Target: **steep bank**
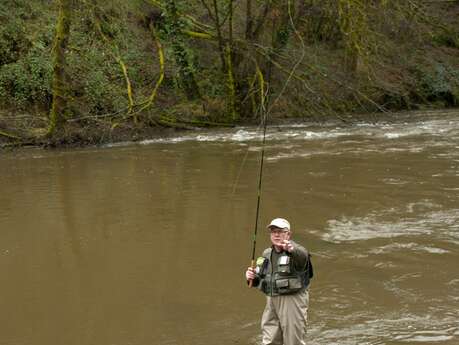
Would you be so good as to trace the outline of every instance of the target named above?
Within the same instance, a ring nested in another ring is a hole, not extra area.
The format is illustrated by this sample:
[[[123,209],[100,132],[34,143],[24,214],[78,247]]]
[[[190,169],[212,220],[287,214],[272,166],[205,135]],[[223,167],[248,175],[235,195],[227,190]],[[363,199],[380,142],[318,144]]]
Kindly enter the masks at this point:
[[[53,98],[53,44],[59,9],[57,0],[53,7],[46,1],[7,0],[0,4],[0,19],[5,23],[0,29],[0,102],[3,106],[0,115],[0,142],[57,145],[91,144],[161,135],[164,129],[260,122],[260,115],[269,108],[271,118],[305,118],[320,121],[327,118],[348,118],[347,114],[371,114],[384,117],[392,111],[459,106],[459,1],[388,1],[361,7],[357,1],[306,1],[282,6],[266,2],[252,4],[252,22],[247,22],[246,3],[234,7],[218,2],[214,8],[199,3],[171,1],[114,1],[109,4],[99,1],[83,2],[71,8],[71,25],[69,45],[66,50],[65,89],[66,109],[61,112],[62,124],[55,133],[49,134],[49,114]]]

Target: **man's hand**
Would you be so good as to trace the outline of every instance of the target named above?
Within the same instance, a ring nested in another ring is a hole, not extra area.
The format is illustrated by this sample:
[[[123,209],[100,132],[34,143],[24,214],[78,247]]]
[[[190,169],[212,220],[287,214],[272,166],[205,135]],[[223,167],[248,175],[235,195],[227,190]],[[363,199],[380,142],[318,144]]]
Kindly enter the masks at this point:
[[[252,267],[248,267],[246,272],[245,275],[247,280],[251,280],[255,279],[255,274],[256,276],[255,270],[256,269]]]
[[[292,252],[294,248],[293,245],[290,240],[284,240],[281,245],[281,246],[283,250],[288,252],[290,253]]]

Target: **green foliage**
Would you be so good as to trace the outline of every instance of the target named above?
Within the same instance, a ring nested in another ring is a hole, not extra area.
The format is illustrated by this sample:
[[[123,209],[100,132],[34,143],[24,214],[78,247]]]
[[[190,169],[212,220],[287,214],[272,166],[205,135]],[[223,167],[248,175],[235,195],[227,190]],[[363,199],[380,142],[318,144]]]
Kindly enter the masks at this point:
[[[438,33],[433,35],[433,41],[439,45],[454,48],[459,48],[459,33],[455,33],[454,31],[450,30],[443,29]]]
[[[84,45],[84,41],[79,41],[85,37],[76,35],[73,38],[74,49],[68,56],[69,74],[69,78],[72,82],[72,88],[75,102],[78,108],[74,112],[88,114],[100,114],[112,112],[125,108],[127,103],[123,81],[123,75],[118,65],[109,54],[104,52],[104,48],[95,42],[89,47]]]
[[[28,50],[30,43],[27,38],[23,27],[19,23],[14,21],[15,22],[9,22],[0,29],[0,66],[17,61],[20,57],[23,52]]]
[[[0,4],[0,18],[5,24],[0,27],[0,102],[19,109],[24,109],[35,104],[48,105],[50,100],[51,64],[49,56],[52,31],[47,21],[41,23],[39,32],[35,31],[35,27],[27,24],[29,20],[33,20],[42,9],[43,1],[33,2],[22,0],[6,0]]]
[[[175,0],[166,0],[165,4],[164,21],[161,28],[162,37],[166,39],[170,42],[176,65],[177,64],[179,77],[178,83],[190,100],[195,99],[200,97],[200,94],[195,75],[197,71],[194,62],[194,55],[192,49],[190,49],[182,33],[188,23],[179,16],[177,4]]]
[[[338,19],[337,9],[326,1],[313,4],[309,7],[307,15],[302,20],[304,24],[303,30],[305,34],[305,38],[311,43],[318,42],[327,42],[336,44],[337,41],[341,39],[341,34]]]
[[[112,112],[121,109],[126,106],[127,103],[125,95],[123,95],[124,90],[112,82],[106,72],[100,69],[90,70],[81,82],[83,86],[84,93],[86,94],[85,111],[90,114],[100,114]]]
[[[433,70],[433,71],[426,73],[421,77],[421,85],[427,99],[432,102],[439,101],[443,102],[445,106],[459,106],[459,70],[451,68],[450,66],[446,66],[442,64],[437,64]]]
[[[280,46],[285,46],[288,42],[290,34],[290,27],[286,28],[283,28],[277,31],[276,34],[276,38]]]
[[[220,70],[216,70],[211,71],[207,71],[206,78],[200,81],[200,85],[203,90],[206,90],[206,96],[212,98],[225,96],[226,94],[225,88],[226,88],[225,84],[226,80],[224,78],[225,76],[220,73]]]
[[[48,51],[42,46],[37,44],[24,56],[20,60],[4,65],[0,67],[0,101],[9,105],[18,107],[20,109],[24,109],[29,106],[35,104],[48,104],[51,97],[51,81],[52,67],[48,55]]]

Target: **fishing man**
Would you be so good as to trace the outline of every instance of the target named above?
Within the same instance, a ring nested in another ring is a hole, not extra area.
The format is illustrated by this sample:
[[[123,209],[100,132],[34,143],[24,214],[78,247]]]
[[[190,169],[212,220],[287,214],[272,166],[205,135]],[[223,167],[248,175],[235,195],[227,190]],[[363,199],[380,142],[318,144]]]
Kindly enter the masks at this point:
[[[282,218],[275,218],[267,227],[270,231],[271,247],[264,250],[262,256],[257,259],[255,267],[248,267],[246,274],[246,279],[251,286],[256,287],[266,294],[267,298],[266,306],[262,316],[261,324],[263,345],[305,345],[307,315],[309,299],[308,287],[313,274],[309,253],[305,248],[291,240],[291,232],[290,223]]]

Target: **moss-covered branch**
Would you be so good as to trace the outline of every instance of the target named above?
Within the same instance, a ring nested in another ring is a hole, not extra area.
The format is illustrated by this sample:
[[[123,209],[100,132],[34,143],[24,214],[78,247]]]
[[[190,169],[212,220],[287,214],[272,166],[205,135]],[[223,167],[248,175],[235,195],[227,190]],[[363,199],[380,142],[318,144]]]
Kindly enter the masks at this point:
[[[21,139],[21,138],[13,134],[8,133],[0,130],[0,136],[7,137],[5,138],[12,139],[17,139],[15,140]]]
[[[128,99],[128,116],[132,112],[134,105],[134,101],[132,89],[132,85],[129,77],[127,67],[120,54],[119,49],[107,36],[102,28],[100,15],[99,15],[97,9],[94,14],[94,19],[95,25],[100,36],[103,40],[110,48],[109,53],[113,58],[119,65],[123,74],[126,86],[126,92]],[[134,122],[137,122],[137,115],[133,115]]]
[[[162,46],[158,36],[156,35],[155,30],[153,25],[151,23],[150,27],[154,41],[155,42],[158,54],[158,58],[160,67],[160,75],[151,94],[146,103],[137,111],[140,112],[150,107],[153,103],[156,97],[157,93],[158,90],[164,79],[165,71],[164,54]]]
[[[66,52],[68,45],[70,33],[71,17],[71,0],[58,0],[59,12],[57,22],[53,48],[53,70],[52,93],[52,104],[49,119],[48,135],[53,135],[65,120],[65,112],[67,105],[68,96],[66,78]]]

